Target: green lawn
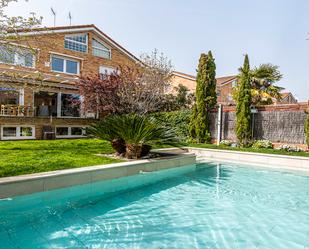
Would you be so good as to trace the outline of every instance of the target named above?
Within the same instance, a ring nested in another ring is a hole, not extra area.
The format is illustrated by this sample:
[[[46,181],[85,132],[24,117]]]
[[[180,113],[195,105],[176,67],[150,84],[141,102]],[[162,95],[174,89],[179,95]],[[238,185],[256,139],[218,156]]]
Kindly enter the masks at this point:
[[[270,149],[263,149],[245,148],[236,148],[225,146],[219,146],[212,144],[188,144],[185,146],[192,147],[202,148],[213,149],[220,149],[237,151],[252,152],[259,153],[274,154],[283,155],[300,156],[309,157],[309,153],[307,152],[288,152],[280,150]]]
[[[0,177],[12,176],[57,170],[82,167],[118,162],[122,161],[120,160],[99,156],[95,154],[99,154],[112,153],[113,151],[109,142],[95,139],[78,139],[74,140],[58,140],[40,141],[36,140],[30,141],[0,141]],[[211,144],[181,144],[182,147],[186,146],[213,149],[221,149],[252,152],[285,155],[302,156],[309,157],[309,152],[288,152],[270,149],[236,148],[218,146]],[[159,146],[162,147],[171,147],[169,146]]]
[[[121,160],[98,156],[95,154],[106,153],[112,153],[113,150],[108,142],[94,139],[72,139],[74,140],[32,141],[0,141],[0,177],[19,175],[57,170],[104,164],[119,162]]]

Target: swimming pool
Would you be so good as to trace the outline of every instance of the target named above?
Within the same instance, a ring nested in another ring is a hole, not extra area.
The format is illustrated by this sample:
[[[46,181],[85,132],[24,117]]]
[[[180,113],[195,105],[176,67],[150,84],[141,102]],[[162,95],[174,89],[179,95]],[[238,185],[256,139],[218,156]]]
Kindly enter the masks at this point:
[[[145,249],[158,248],[274,248],[304,249],[309,247],[309,176],[267,170],[260,168],[246,167],[216,163],[187,166],[153,173],[142,173],[138,175],[119,179],[41,193],[0,201],[0,248],[32,248],[141,248]]]

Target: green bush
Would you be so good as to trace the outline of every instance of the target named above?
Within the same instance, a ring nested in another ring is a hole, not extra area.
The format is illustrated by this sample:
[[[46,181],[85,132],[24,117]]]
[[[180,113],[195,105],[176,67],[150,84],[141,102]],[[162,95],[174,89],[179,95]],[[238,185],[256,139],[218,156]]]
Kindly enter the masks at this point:
[[[254,141],[254,142],[252,146],[252,148],[258,149],[261,148],[273,148],[273,145],[271,141],[267,140],[258,140]]]
[[[135,114],[130,115],[109,115],[101,121],[93,125],[88,129],[88,133],[102,139],[107,139],[113,143],[117,139],[117,145],[119,145],[120,140],[124,142],[126,155],[127,158],[140,158],[144,154],[148,154],[152,145],[161,144],[173,144],[178,142],[177,137],[172,127],[167,126],[161,121],[152,117],[142,116]],[[143,153],[143,149],[145,151],[147,147],[147,153]]]
[[[188,127],[190,121],[191,111],[191,110],[184,109],[184,110],[175,111],[171,112],[165,112],[155,113],[150,116],[152,116],[163,123],[165,125],[171,127],[175,130],[176,135],[181,142],[186,142],[189,138],[189,132]]]

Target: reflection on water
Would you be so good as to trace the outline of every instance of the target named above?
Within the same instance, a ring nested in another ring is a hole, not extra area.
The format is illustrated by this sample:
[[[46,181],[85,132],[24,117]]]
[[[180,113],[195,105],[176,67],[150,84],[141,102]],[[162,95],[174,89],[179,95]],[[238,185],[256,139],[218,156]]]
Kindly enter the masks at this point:
[[[65,192],[61,190],[54,191],[48,196],[33,196],[13,200],[14,205],[0,203],[0,235],[1,241],[0,248],[143,248],[270,248],[305,248],[309,246],[308,238],[309,230],[309,178],[302,176],[216,163],[191,166],[176,175],[175,171],[165,174],[146,174],[93,185],[76,187]],[[39,198],[42,206],[36,205]],[[111,188],[119,192],[110,193]],[[127,186],[135,187],[126,191]]]

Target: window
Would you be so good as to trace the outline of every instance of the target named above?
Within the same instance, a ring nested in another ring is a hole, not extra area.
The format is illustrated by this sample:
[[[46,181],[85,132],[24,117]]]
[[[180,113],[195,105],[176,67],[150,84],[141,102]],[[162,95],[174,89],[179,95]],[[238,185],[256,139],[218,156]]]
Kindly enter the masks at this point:
[[[0,87],[0,105],[16,105],[20,104],[20,91],[13,88],[6,88]]]
[[[0,45],[0,62],[3,63],[10,64],[27,67],[34,67],[35,57],[33,53],[33,52],[28,49],[24,48],[20,48],[15,46],[4,45]]]
[[[68,136],[69,134],[69,128],[67,127],[57,127],[56,130],[56,136]]]
[[[74,136],[79,136],[83,135],[83,129],[80,127],[71,127],[71,135]]]
[[[66,49],[76,51],[85,53],[87,52],[87,48],[88,38],[87,34],[83,34],[79,35],[69,35],[65,36],[65,41],[64,46]]]
[[[86,135],[85,128],[86,127],[72,127],[68,126],[70,127],[56,127],[56,137],[58,138],[75,137],[82,137]]]
[[[80,95],[76,94],[67,94],[61,93],[61,116],[64,117],[80,117],[81,100]]]
[[[35,137],[35,131],[34,126],[2,126],[1,129],[1,138],[2,140],[21,139],[34,139]]]
[[[57,116],[57,101],[58,93],[50,92],[40,91],[34,93],[34,105],[36,109],[36,112],[37,116],[46,116],[44,117],[53,116]]]
[[[103,57],[101,58],[110,59],[111,57],[111,49],[106,46],[102,43],[96,40],[97,39],[92,39],[92,52],[94,56]]]
[[[33,135],[33,131],[32,127],[20,127],[20,136],[23,137],[32,137]]]
[[[100,65],[99,70],[100,78],[103,79],[105,78],[103,77],[109,76],[115,73],[117,74],[120,72],[116,70],[118,69],[116,69],[111,67],[101,66]]]
[[[237,80],[234,80],[232,83],[232,88],[238,87],[237,86]]]
[[[62,57],[52,56],[52,60],[51,64],[52,68],[52,71],[65,73],[70,74],[79,74],[80,69],[79,68],[80,63],[78,61]]]

